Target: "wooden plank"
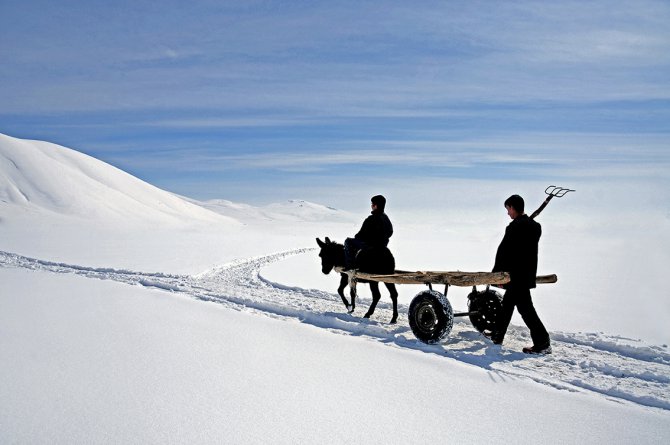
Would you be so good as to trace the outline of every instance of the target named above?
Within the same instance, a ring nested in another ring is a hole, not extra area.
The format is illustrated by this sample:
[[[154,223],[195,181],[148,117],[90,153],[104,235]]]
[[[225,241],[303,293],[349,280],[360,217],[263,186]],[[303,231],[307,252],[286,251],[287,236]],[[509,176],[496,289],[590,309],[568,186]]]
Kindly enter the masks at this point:
[[[376,275],[356,273],[356,278],[367,279],[383,282],[390,282],[400,284],[445,284],[468,287],[478,285],[487,285],[504,284],[509,282],[509,274],[502,272],[498,272],[494,273],[490,272],[432,271],[419,271],[388,275]]]
[[[420,271],[412,272],[408,271],[396,270],[394,274],[387,275],[371,274],[356,271],[346,272],[352,277],[359,280],[367,280],[399,284],[446,284],[466,287],[480,285],[501,285],[509,282],[509,274],[502,272],[473,272],[451,271]],[[553,283],[557,282],[557,275],[551,275],[537,276],[537,284]],[[341,269],[336,271],[341,273]]]
[[[552,284],[557,282],[558,280],[557,275],[553,274],[549,275],[536,276],[536,283],[539,284]]]

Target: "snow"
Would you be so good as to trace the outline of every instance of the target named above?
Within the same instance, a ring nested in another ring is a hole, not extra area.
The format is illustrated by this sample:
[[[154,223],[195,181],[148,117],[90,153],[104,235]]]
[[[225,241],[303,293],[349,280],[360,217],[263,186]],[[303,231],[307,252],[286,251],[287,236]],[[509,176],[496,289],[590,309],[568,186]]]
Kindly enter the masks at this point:
[[[372,320],[360,319],[371,300],[363,285],[357,311],[349,316],[335,292],[337,277],[321,275],[314,237],[342,239],[358,230],[359,218],[347,212],[299,200],[259,208],[223,200],[201,203],[162,191],[102,162],[57,145],[0,135],[0,356],[0,443],[410,443],[423,436],[456,443],[583,443],[586,436],[592,443],[666,443],[670,437],[670,352],[667,346],[667,304],[661,291],[629,302],[626,285],[613,285],[599,296],[597,288],[586,287],[583,272],[590,259],[571,254],[583,244],[598,252],[623,241],[593,233],[575,219],[544,225],[541,272],[559,274],[559,284],[541,286],[534,292],[536,305],[551,332],[554,354],[535,358],[518,352],[529,342],[527,329],[516,318],[503,347],[491,345],[464,319],[458,319],[444,344],[428,346],[416,340],[407,326],[406,312],[410,300],[423,286],[401,286],[400,323],[389,326],[390,302],[385,292]],[[487,270],[505,220],[485,221],[481,213],[462,212],[441,226],[423,218],[420,224],[398,214],[392,247],[400,268]],[[637,271],[636,252],[627,255],[609,255],[588,273],[607,284],[606,268]],[[626,313],[646,301],[660,313],[639,320]],[[451,288],[448,295],[456,310],[464,309],[468,289]],[[614,300],[624,308],[599,318],[605,299]],[[449,250],[430,249],[432,242],[447,237]],[[564,226],[570,226],[576,245],[561,238]],[[636,241],[651,242],[653,233],[643,233]],[[660,248],[650,253],[668,265]]]
[[[251,224],[268,221],[281,221],[294,223],[299,222],[345,222],[350,223],[357,222],[358,217],[348,212],[302,200],[290,200],[286,202],[273,204],[263,207],[256,207],[246,204],[234,203],[230,201],[218,199],[204,202],[191,201],[215,212],[233,217]]]
[[[0,134],[0,164],[4,177],[0,189],[0,200],[6,204],[32,209],[48,210],[57,213],[88,218],[95,220],[112,220],[113,224],[141,222],[145,224],[179,222],[185,218],[218,222],[222,224],[234,224],[233,220],[203,209],[144,182],[116,168],[84,154],[46,142],[17,140]]]

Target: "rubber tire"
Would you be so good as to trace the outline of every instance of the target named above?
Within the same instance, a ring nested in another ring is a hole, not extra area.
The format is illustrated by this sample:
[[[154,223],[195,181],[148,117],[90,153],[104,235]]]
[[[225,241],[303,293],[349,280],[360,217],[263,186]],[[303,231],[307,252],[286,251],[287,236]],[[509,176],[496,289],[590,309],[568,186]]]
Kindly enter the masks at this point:
[[[468,308],[470,313],[469,317],[472,324],[480,333],[486,330],[490,332],[494,330],[497,317],[502,309],[502,295],[496,291],[491,289],[487,289],[483,291],[473,290],[468,296]],[[474,314],[471,312],[479,312]]]
[[[416,295],[410,304],[408,314],[409,325],[417,339],[427,344],[434,344],[438,343],[448,336],[453,327],[453,310],[446,296],[436,291],[430,290],[426,290]]]

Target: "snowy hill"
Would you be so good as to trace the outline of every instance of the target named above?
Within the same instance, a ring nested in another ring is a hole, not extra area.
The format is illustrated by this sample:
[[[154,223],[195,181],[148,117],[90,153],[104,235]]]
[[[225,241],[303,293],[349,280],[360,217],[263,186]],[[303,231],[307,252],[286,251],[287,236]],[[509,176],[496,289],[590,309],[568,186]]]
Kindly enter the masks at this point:
[[[83,217],[90,220],[106,221],[110,219],[115,223],[131,221],[137,222],[171,224],[196,221],[224,223],[230,225],[238,224],[231,218],[225,217],[188,202],[175,195],[157,188],[110,165],[79,152],[52,143],[19,139],[0,134],[0,204],[0,210],[6,218],[8,212],[33,211],[55,213],[62,216]]]
[[[153,254],[150,261],[144,251],[148,250],[167,261],[162,265],[172,271],[197,271],[215,262],[234,258],[241,246],[247,246],[249,253],[257,254],[311,244],[317,234],[303,225],[321,221],[350,222],[351,214],[300,200],[262,207],[217,200],[204,203],[162,190],[102,161],[68,148],[44,141],[24,140],[0,134],[0,226],[4,235],[2,250],[55,260],[101,266],[145,268],[156,267]],[[275,231],[275,237],[267,237],[268,225],[279,221],[290,223]],[[243,226],[252,226],[261,232],[239,233]],[[291,223],[303,223],[299,232]],[[263,246],[251,240],[265,239]]]
[[[272,444],[411,443],[424,436],[455,443],[595,443],[667,443],[670,438],[670,352],[666,344],[657,346],[619,335],[625,325],[655,325],[657,332],[667,328],[650,317],[628,317],[643,301],[641,295],[631,299],[619,283],[599,297],[583,272],[590,260],[572,254],[576,245],[596,246],[591,232],[546,230],[555,245],[545,244],[546,272],[559,272],[560,283],[537,290],[535,302],[551,331],[553,355],[530,357],[518,351],[530,341],[527,329],[515,320],[502,346],[491,345],[466,319],[459,319],[444,344],[426,345],[414,338],[407,321],[408,302],[421,286],[401,285],[400,322],[389,325],[390,305],[386,292],[371,319],[361,318],[370,303],[369,289],[359,285],[358,309],[350,315],[335,292],[338,276],[322,274],[313,237],[328,235],[340,239],[356,230],[362,217],[298,199],[261,208],[219,200],[202,203],[165,192],[93,158],[53,144],[0,136],[0,353],[0,443],[199,443]],[[494,245],[498,235],[464,221],[466,237],[449,237],[440,225],[400,223],[391,245],[403,265],[480,265],[487,257],[472,246]],[[448,295],[455,307],[465,309],[466,289],[451,289]],[[660,292],[647,298],[662,317]],[[590,274],[608,281],[608,276],[592,268]],[[605,315],[615,320],[604,325]]]
[[[220,199],[203,202],[169,193],[143,181],[115,167],[80,152],[48,142],[20,139],[0,134],[0,215],[10,213],[33,211],[103,221],[111,219],[114,224],[130,221],[134,223],[165,224],[205,222],[233,225],[239,225],[239,221],[251,222],[276,221],[309,222],[328,221],[353,222],[358,218],[348,212],[301,200],[293,200],[261,207]]]

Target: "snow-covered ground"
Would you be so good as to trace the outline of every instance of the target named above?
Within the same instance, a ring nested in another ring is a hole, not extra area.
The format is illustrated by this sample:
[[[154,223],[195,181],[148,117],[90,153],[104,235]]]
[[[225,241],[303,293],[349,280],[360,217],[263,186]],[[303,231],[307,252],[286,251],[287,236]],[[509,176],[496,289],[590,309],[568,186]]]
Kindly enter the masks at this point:
[[[516,317],[503,347],[490,345],[465,319],[458,319],[446,342],[431,347],[416,340],[407,326],[407,305],[422,286],[401,286],[400,323],[389,326],[390,304],[385,294],[372,320],[360,319],[370,299],[364,288],[357,312],[349,316],[335,292],[337,277],[321,275],[314,237],[342,240],[356,231],[362,216],[298,200],[261,208],[221,200],[203,203],[166,193],[95,159],[56,145],[0,136],[0,398],[0,443],[414,443],[418,437],[458,443],[666,443],[670,438],[670,361],[667,294],[662,279],[669,262],[667,237],[656,236],[668,227],[668,214],[646,231],[624,216],[604,226],[592,215],[543,221],[540,273],[558,273],[560,283],[540,286],[534,293],[536,305],[553,338],[554,354],[535,358],[518,352],[529,340],[527,331]],[[454,205],[450,215],[430,215],[417,222],[397,211],[392,246],[399,268],[431,270],[488,270],[506,221],[475,202],[476,211]],[[468,289],[452,288],[448,295],[456,309],[464,309]],[[574,195],[573,206],[593,206],[587,190]],[[451,189],[465,194],[472,184],[452,184]],[[568,206],[567,200],[549,206]]]

